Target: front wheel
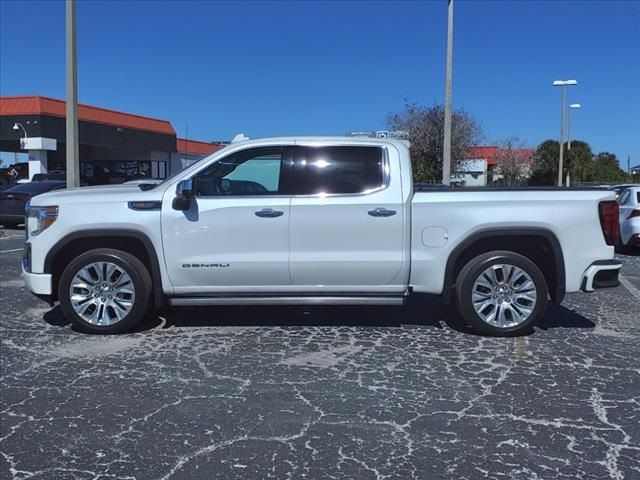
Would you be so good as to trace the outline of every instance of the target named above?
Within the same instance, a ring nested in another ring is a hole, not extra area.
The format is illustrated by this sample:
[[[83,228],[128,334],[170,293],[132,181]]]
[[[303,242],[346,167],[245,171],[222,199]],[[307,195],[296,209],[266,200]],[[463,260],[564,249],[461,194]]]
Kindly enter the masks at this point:
[[[538,267],[528,258],[510,251],[493,251],[478,256],[468,262],[459,273],[456,284],[456,297],[458,310],[465,320],[469,322],[474,329],[482,333],[495,336],[518,335],[528,330],[537,323],[544,313],[548,302],[548,287],[544,276]]]
[[[150,274],[144,264],[137,258],[126,252],[113,249],[95,249],[82,254],[69,263],[63,272],[59,284],[58,296],[63,313],[78,329],[95,333],[119,333],[129,330],[142,320],[148,309],[152,286]]]

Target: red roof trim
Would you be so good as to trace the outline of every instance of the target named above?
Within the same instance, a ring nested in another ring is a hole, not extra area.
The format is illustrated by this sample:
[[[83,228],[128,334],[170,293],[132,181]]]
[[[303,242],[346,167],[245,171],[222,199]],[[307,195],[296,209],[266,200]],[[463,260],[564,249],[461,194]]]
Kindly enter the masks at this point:
[[[189,140],[177,138],[176,145],[178,153],[207,155],[212,153],[222,148],[224,146],[220,144],[215,144],[193,140]]]
[[[489,166],[497,164],[497,160],[500,150],[499,146],[474,146],[469,149],[467,156],[466,154],[466,159],[471,160],[478,160],[482,159],[486,160]],[[526,148],[523,149],[518,149],[518,152],[532,159],[536,149]]]
[[[175,131],[168,121],[89,105],[78,104],[78,115],[80,120],[114,126],[149,131],[171,135],[175,135]],[[46,115],[66,118],[66,101],[42,96],[2,96],[0,100],[0,115]]]

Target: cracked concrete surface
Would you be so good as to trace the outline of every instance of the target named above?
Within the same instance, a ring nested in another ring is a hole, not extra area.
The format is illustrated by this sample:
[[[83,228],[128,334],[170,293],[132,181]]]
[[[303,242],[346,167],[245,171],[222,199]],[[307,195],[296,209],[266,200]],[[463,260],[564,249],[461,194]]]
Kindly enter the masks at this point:
[[[444,307],[421,301],[407,308],[236,308],[174,309],[148,321],[139,332],[118,336],[92,336],[74,332],[56,309],[52,310],[28,294],[17,280],[20,253],[1,254],[1,313],[0,478],[31,479],[210,479],[285,478],[442,479],[640,479],[640,304],[624,287],[587,295],[569,295],[562,307],[551,307],[539,329],[523,338],[486,338],[450,328],[452,314]],[[626,280],[640,289],[640,257],[624,257]]]

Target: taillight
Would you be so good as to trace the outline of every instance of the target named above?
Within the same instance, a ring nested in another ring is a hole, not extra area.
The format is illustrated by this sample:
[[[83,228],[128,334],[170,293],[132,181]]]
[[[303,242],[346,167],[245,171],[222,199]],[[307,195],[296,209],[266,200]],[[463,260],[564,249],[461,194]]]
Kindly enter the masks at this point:
[[[619,219],[619,206],[616,201],[602,201],[599,205],[599,214],[602,231],[607,245],[616,245],[620,236]]]
[[[633,210],[629,215],[627,218],[628,219],[630,219],[636,217],[640,217],[640,210]]]

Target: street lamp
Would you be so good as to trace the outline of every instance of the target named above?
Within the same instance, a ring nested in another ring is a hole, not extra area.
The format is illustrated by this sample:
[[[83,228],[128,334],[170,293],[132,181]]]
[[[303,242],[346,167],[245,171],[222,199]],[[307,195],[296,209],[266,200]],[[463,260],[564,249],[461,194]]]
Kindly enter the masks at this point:
[[[573,109],[579,109],[581,108],[581,104],[577,103],[573,103],[569,105],[568,128],[568,151],[570,151],[571,147],[571,121],[572,115],[571,113]]]
[[[557,80],[553,82],[553,86],[561,86],[562,88],[561,118],[559,160],[558,185],[560,188],[563,184],[562,174],[563,172],[563,155],[564,133],[564,116],[566,101],[566,87],[572,85],[576,85],[578,81],[574,80]]]
[[[15,122],[12,128],[15,131],[19,131],[17,130],[22,129],[24,133],[24,138],[27,138],[28,136],[27,132],[24,126],[20,123]]]

